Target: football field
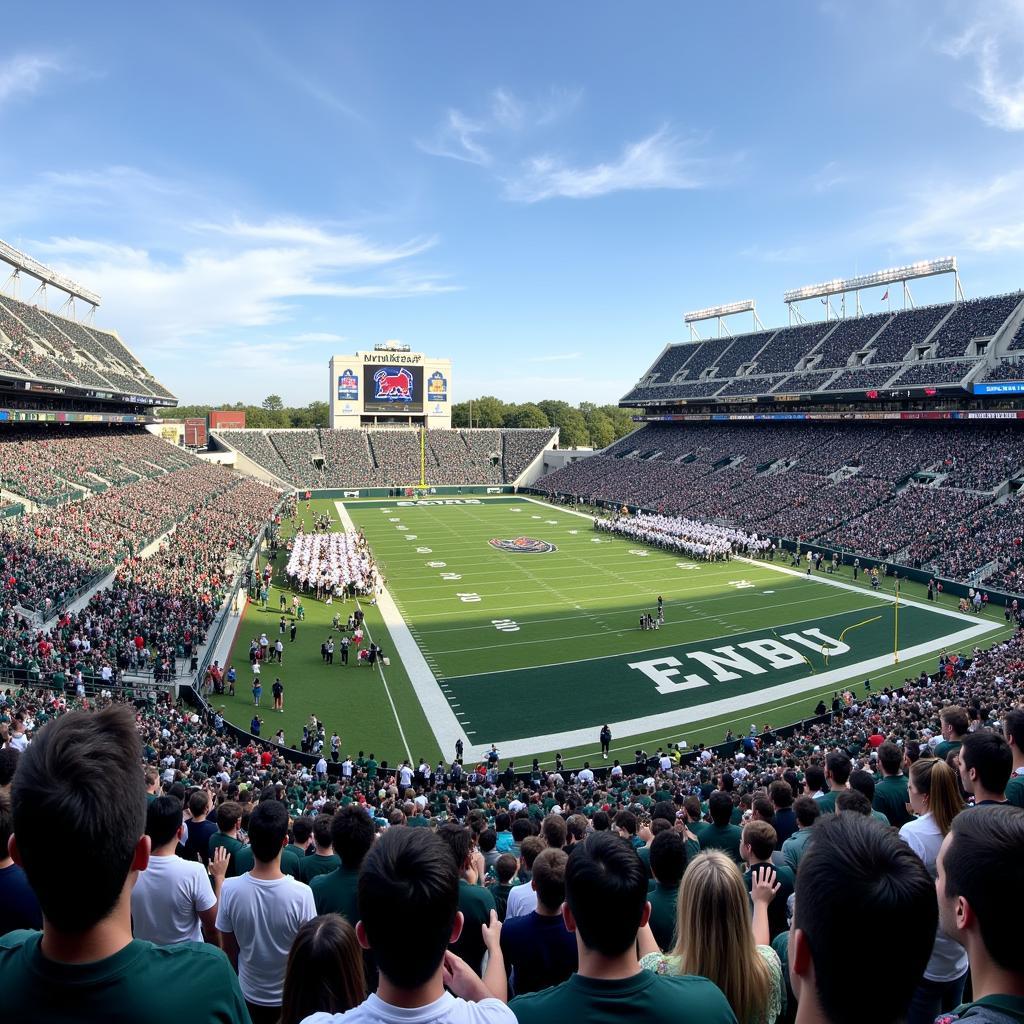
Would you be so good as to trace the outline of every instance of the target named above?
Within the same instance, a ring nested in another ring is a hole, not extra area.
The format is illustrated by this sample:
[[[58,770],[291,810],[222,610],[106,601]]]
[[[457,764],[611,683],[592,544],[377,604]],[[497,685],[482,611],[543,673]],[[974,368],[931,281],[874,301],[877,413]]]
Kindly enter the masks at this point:
[[[819,697],[870,677],[876,690],[934,665],[942,649],[964,652],[1004,630],[996,609],[988,620],[921,600],[922,588],[905,586],[897,608],[891,589],[876,593],[849,574],[808,576],[780,563],[739,559],[715,563],[695,561],[594,530],[590,518],[522,497],[334,503],[340,517],[363,530],[388,585],[377,609],[388,634],[390,661],[399,663],[439,749],[450,758],[457,738],[464,741],[468,761],[495,742],[503,758],[547,757],[554,751],[594,754],[601,725],[610,723],[622,759],[642,742],[650,746],[678,740],[719,742],[729,722],[738,731],[751,721],[781,726],[808,714]],[[663,596],[665,623],[657,630],[640,630],[640,615],[656,612],[658,595]],[[391,701],[396,719],[403,715],[403,701]]]

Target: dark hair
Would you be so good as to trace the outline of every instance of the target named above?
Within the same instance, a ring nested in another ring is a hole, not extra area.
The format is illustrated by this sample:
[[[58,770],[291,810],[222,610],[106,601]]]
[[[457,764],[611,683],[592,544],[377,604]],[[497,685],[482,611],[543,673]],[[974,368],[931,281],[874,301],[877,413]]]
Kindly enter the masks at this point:
[[[685,871],[687,860],[685,843],[681,835],[673,829],[669,828],[657,834],[651,844],[650,851],[650,866],[655,879],[664,885],[677,888]]]
[[[317,815],[313,822],[313,834],[316,845],[322,849],[332,845],[332,827],[333,815],[330,815],[321,813]]]
[[[802,931],[811,951],[818,998],[824,1015],[833,1024],[858,1024],[869,1019],[876,1024],[889,1024],[903,1019],[932,951],[937,923],[937,907],[934,885],[920,858],[890,829],[871,818],[846,813],[826,816],[814,828],[815,835],[800,862],[794,926]],[[871,985],[851,985],[846,951],[849,947],[849,921],[870,920],[879,934],[901,935],[901,956],[875,960]]]
[[[168,796],[161,796],[150,802],[147,807],[145,832],[151,839],[153,849],[162,847],[172,840],[183,824],[183,812],[181,803],[177,798]]]
[[[1012,738],[1013,744],[1024,754],[1024,708],[1016,708],[1006,713],[1003,723],[1005,735],[1008,741]],[[0,785],[2,785],[2,761],[0,761]]]
[[[472,834],[468,828],[455,822],[450,822],[443,825],[437,830],[437,834],[447,846],[451,854],[457,871],[461,872],[472,850]]]
[[[826,757],[826,775],[831,775],[832,781],[841,786],[847,782],[851,772],[852,764],[848,755],[841,751],[832,751]]]
[[[6,859],[8,855],[8,842],[13,831],[12,822],[11,802],[9,794],[4,790],[0,790],[0,859]]]
[[[849,778],[850,789],[863,795],[867,800],[869,804],[873,801],[875,790],[875,780],[871,773],[862,769],[852,772]]]
[[[565,900],[565,874],[568,855],[561,849],[548,848],[542,851],[534,862],[532,879],[536,890],[538,902],[549,910],[557,910]]]
[[[331,820],[331,838],[335,854],[339,856],[344,867],[351,870],[359,868],[374,842],[375,824],[366,812],[353,803],[340,809]]]
[[[210,798],[208,792],[202,789],[196,789],[189,795],[188,802],[188,807],[190,815],[197,818],[206,814],[210,805]]]
[[[494,827],[497,832],[508,831],[510,827],[511,821],[510,815],[507,812],[501,811],[495,815],[495,820]]]
[[[671,823],[676,820],[676,809],[674,803],[669,800],[660,800],[655,803],[651,810],[651,815],[652,819],[663,818]]]
[[[281,853],[288,831],[288,813],[284,806],[276,800],[260,802],[253,810],[250,816],[247,830],[253,855],[256,860],[263,863],[270,863]]]
[[[806,795],[802,795],[795,800],[794,805],[794,810],[798,824],[801,826],[806,827],[813,825],[822,812],[817,802],[813,797]]]
[[[766,797],[755,797],[752,802],[752,809],[757,812],[761,820],[769,824],[773,824],[775,813],[775,808],[771,800]]]
[[[789,783],[784,780],[777,780],[773,782],[769,788],[769,796],[774,806],[779,809],[784,809],[792,806],[794,801],[793,791]]]
[[[487,828],[478,834],[477,841],[478,847],[482,853],[487,853],[493,851],[496,847],[497,834],[493,828]]]
[[[2,747],[0,750],[0,787],[5,787],[10,784],[14,776],[16,770],[19,757],[19,751],[13,747]]]
[[[565,844],[567,829],[565,819],[559,815],[549,814],[543,820],[541,824],[541,834],[548,847],[555,849],[561,849]]]
[[[635,814],[628,810],[622,810],[615,814],[613,821],[615,826],[622,829],[632,836],[636,834],[637,830],[637,818]]]
[[[708,801],[709,813],[715,825],[721,827],[729,824],[734,807],[731,797],[723,791],[715,791],[710,794]]]
[[[504,884],[508,884],[517,871],[518,865],[518,860],[512,853],[503,853],[496,860],[494,866],[499,883]]]
[[[979,730],[964,736],[960,752],[965,768],[976,770],[981,787],[990,792],[1003,793],[1013,771],[1013,754],[1007,740],[997,732],[990,730]]]
[[[878,761],[883,770],[890,775],[898,774],[900,770],[902,762],[902,754],[899,747],[894,742],[886,741],[880,745],[877,752],[878,756]]]
[[[584,842],[574,844],[568,858],[565,876],[566,898],[574,919],[579,936],[585,946],[606,956],[618,956],[634,945],[647,899],[647,876],[642,863],[628,842],[607,832],[590,835]]]
[[[870,801],[860,790],[853,789],[840,792],[837,796],[835,806],[837,812],[852,812],[871,817],[872,807]]]
[[[227,833],[231,831],[239,821],[244,813],[242,807],[239,803],[232,801],[226,801],[218,806],[217,811],[217,819],[218,829],[223,833]]]
[[[146,824],[145,780],[140,770],[141,746],[133,712],[123,705],[112,705],[98,712],[73,711],[46,724],[20,758],[12,788],[13,826],[22,865],[46,919],[62,932],[82,933],[109,915],[121,894]],[[60,841],[54,841],[54,827],[59,823]]]
[[[941,710],[939,714],[940,721],[944,724],[949,725],[953,732],[958,736],[963,736],[967,731],[969,727],[969,719],[967,714],[964,709],[956,705],[949,705]]]
[[[315,1012],[342,1013],[360,1004],[366,997],[366,987],[361,950],[352,925],[340,914],[324,914],[304,923],[295,935],[288,957],[284,980],[280,1024],[297,1024]]]
[[[385,831],[364,860],[358,883],[358,905],[360,918],[381,973],[398,988],[411,989],[424,984],[438,968],[449,942],[458,906],[458,871],[449,847],[426,828],[398,828]]]
[[[752,852],[758,861],[770,861],[776,846],[778,837],[775,829],[770,823],[762,821],[750,821],[743,827],[742,841],[750,846]]]
[[[1021,905],[1024,893],[1024,809],[1006,805],[991,805],[964,812],[954,817],[951,830],[952,838],[941,855],[940,869],[944,879],[944,894],[947,899],[962,897],[967,901],[977,919],[982,941],[989,956],[1000,968],[1018,975],[1024,972],[1024,951],[1019,934],[1019,915],[1012,912],[1011,907]]]
[[[311,838],[313,831],[313,817],[308,815],[304,815],[294,819],[291,831],[294,844],[301,846],[306,846]]]
[[[532,835],[525,838],[520,846],[520,853],[526,870],[532,871],[533,865],[539,854],[546,848],[541,837]]]
[[[535,831],[532,821],[528,818],[516,818],[512,824],[512,830],[513,841],[517,844],[522,843],[526,838],[534,835]]]
[[[566,821],[567,837],[571,837],[575,841],[580,841],[584,839],[587,833],[588,820],[584,814],[572,814]]]
[[[595,832],[610,830],[610,819],[608,813],[603,810],[597,810],[592,816],[592,821]]]

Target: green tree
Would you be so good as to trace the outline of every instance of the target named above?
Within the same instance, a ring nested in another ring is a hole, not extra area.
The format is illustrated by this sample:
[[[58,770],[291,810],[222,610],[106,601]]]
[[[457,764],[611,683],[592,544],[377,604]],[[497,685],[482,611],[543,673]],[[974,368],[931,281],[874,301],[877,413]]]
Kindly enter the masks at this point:
[[[282,411],[284,407],[282,399],[277,394],[270,394],[263,401],[261,407],[270,412],[277,412]]]
[[[535,403],[524,403],[520,405],[511,405],[507,407],[503,424],[507,428],[529,428],[536,429],[550,426],[548,419],[544,412]]]
[[[599,408],[594,407],[583,414],[587,425],[590,445],[596,449],[601,449],[606,447],[616,439],[615,429],[611,419]]]
[[[469,402],[461,402],[459,403],[454,403],[451,410],[452,416],[452,428],[467,428],[469,425]]]
[[[482,396],[471,403],[470,414],[473,428],[499,428],[503,425],[505,405],[501,400],[493,396]]]
[[[632,420],[633,411],[620,408],[615,405],[600,406],[600,411],[607,415],[612,424],[614,431],[614,439],[618,440],[641,426]]]

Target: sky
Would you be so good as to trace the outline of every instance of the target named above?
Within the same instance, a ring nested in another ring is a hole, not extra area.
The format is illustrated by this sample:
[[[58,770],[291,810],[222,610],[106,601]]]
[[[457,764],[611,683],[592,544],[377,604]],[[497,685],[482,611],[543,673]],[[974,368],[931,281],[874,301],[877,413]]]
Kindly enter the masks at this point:
[[[452,397],[615,402],[639,378],[667,342],[686,340],[685,311],[752,298],[766,326],[786,323],[785,289],[955,254],[968,298],[1024,287],[1024,1],[886,0],[711,4],[591,2],[584,4],[323,3],[299,9],[253,0],[188,5],[50,3],[45,20],[29,4],[7,10],[0,45],[0,237],[103,296],[94,322],[114,328],[183,403],[258,402],[271,392],[296,405],[328,398],[328,359],[392,339],[453,362]],[[952,281],[940,277],[911,286],[918,304],[952,298]],[[862,295],[867,312],[884,309],[879,289]],[[733,319],[734,333],[750,327],[750,314]]]

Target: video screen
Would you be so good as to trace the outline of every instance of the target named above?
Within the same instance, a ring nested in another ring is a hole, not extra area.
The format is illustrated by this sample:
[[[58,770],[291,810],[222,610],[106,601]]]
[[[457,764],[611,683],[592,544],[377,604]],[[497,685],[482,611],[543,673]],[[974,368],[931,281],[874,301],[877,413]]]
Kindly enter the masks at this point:
[[[363,366],[364,401],[363,406],[365,413],[389,413],[398,414],[421,413],[423,409],[423,367],[385,364]]]

